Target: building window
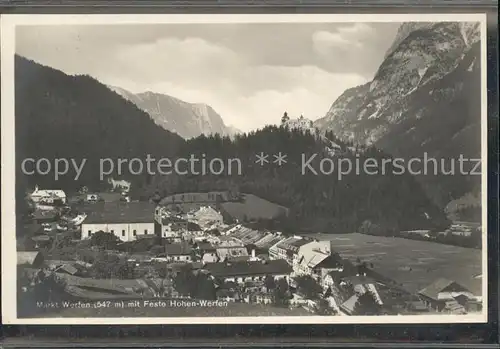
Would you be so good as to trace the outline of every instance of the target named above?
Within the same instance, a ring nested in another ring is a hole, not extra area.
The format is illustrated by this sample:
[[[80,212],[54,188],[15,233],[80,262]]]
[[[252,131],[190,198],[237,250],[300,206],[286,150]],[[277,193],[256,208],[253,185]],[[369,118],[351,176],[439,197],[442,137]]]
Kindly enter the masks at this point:
[[[122,237],[126,236],[125,235],[125,230],[122,230]]]
[[[135,230],[133,230],[133,235],[136,236],[137,235],[137,231]]]

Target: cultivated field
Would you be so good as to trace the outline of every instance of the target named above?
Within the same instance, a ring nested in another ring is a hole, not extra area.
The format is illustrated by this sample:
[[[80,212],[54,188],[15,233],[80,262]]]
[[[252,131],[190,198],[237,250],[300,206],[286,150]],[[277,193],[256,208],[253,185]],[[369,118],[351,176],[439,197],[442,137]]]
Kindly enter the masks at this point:
[[[387,276],[402,284],[410,291],[417,291],[423,288],[438,278],[445,278],[457,281],[476,293],[481,294],[481,278],[473,278],[482,273],[481,250],[465,248],[424,241],[418,241],[400,238],[382,237],[354,233],[352,234],[315,234],[315,238],[334,241],[334,247],[337,252],[354,262],[358,259],[374,264],[374,269],[382,274]]]

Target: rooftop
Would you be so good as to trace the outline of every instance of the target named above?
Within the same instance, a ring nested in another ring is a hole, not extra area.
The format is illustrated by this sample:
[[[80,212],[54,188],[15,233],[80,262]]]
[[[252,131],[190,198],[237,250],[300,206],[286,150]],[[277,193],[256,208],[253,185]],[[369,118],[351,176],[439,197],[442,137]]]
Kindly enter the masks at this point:
[[[322,260],[316,264],[316,267],[323,268],[337,268],[341,267],[348,268],[352,268],[349,270],[353,270],[352,262],[351,264],[348,260],[341,259],[343,258],[340,255],[336,253],[332,253]]]
[[[35,190],[30,194],[33,196],[47,196],[60,197],[64,197],[65,199],[66,195],[65,192],[63,190],[43,189],[41,190],[37,188],[35,188]]]
[[[295,237],[291,237],[284,240],[277,245],[278,248],[288,250],[296,250],[310,241],[306,239]]]
[[[204,251],[215,251],[216,249],[211,243],[207,242],[198,242],[197,245],[199,250]]]
[[[420,294],[429,298],[434,299],[438,299],[438,294],[447,288],[453,285],[464,290],[465,292],[466,288],[465,287],[451,280],[443,278],[439,278],[431,284],[418,292]]]
[[[188,243],[175,243],[173,244],[166,244],[165,247],[165,253],[168,255],[187,255],[191,254],[192,250]]]
[[[92,210],[88,215],[83,224],[116,223],[154,223],[154,205],[148,202],[132,202],[128,203],[124,202],[116,202],[114,203],[97,203],[92,206]]]

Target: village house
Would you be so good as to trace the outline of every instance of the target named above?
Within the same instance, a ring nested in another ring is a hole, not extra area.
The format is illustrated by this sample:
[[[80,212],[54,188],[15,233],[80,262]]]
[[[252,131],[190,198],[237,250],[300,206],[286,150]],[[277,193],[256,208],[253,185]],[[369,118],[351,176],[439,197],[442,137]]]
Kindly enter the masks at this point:
[[[85,201],[90,202],[96,202],[100,200],[99,194],[95,193],[87,193],[85,197]]]
[[[217,255],[217,251],[216,249],[211,243],[207,242],[200,242],[196,243],[196,252],[198,257],[201,261],[203,263],[213,263],[218,261],[219,259]]]
[[[379,305],[383,305],[383,302],[378,290],[377,283],[374,279],[365,276],[358,275],[354,276],[344,277],[340,283],[341,287],[346,284],[350,286],[358,296],[362,295],[367,292],[371,292],[373,295],[376,301]]]
[[[93,193],[87,193],[82,196],[80,194],[78,201],[82,200],[87,203],[92,203],[103,202],[107,203],[118,202],[128,202],[130,201],[129,197],[121,193],[113,192],[97,192]]]
[[[348,299],[354,295],[354,293],[350,293],[349,288],[342,287],[337,283],[333,283],[327,287],[323,296],[328,303],[331,308],[337,313],[342,313],[341,307]]]
[[[166,259],[170,262],[185,263],[189,263],[193,261],[193,252],[191,247],[185,241],[181,243],[173,243],[165,245],[165,255]]]
[[[342,149],[339,145],[335,143],[330,141],[330,146],[326,146],[325,149],[325,150],[329,156],[334,156],[338,155],[342,153]]]
[[[281,240],[282,240],[282,236],[281,233],[271,233],[269,232],[259,240],[254,243],[255,246],[260,253],[264,253],[269,254],[269,249],[274,245]]]
[[[216,249],[217,256],[220,261],[225,261],[225,260],[237,257],[248,257],[248,252],[247,248],[238,241],[234,239],[227,237],[221,237],[219,244],[215,245]]]
[[[331,246],[332,242],[327,240],[321,241],[313,240],[315,241],[310,241],[298,247],[297,252],[293,257],[292,263],[295,275],[312,275],[313,270],[316,266],[324,260],[331,256],[332,252],[332,248]]]
[[[298,253],[300,247],[306,244],[311,240],[298,236],[294,236],[292,237],[286,238],[274,245],[269,249],[269,254],[272,259],[282,259],[287,261],[291,265],[293,265],[294,256]]]
[[[467,307],[470,311],[479,311],[481,302],[481,297],[476,296],[466,287],[454,281],[443,278],[439,278],[431,284],[418,292],[418,294],[427,307],[432,311],[459,313],[465,311]]]
[[[183,237],[186,232],[187,227],[187,223],[182,221],[173,221],[167,222],[168,219],[164,219],[161,232],[161,237],[169,240],[172,242],[181,242]]]
[[[418,296],[414,295],[413,295],[405,302],[405,306],[404,310],[406,313],[413,314],[419,314],[429,312],[429,308],[426,305]]]
[[[242,243],[244,245],[253,244],[260,240],[267,235],[267,233],[239,225],[237,229],[235,229],[231,232],[230,236],[236,239]]]
[[[189,212],[187,215],[187,220],[200,226],[204,230],[216,226],[223,224],[223,215],[213,208],[209,206],[202,206],[197,210],[193,212]]]
[[[298,118],[294,119],[290,119],[286,122],[286,126],[291,129],[306,130],[312,130],[314,133],[314,128],[312,120],[305,118],[302,115]]]
[[[34,191],[30,195],[32,200],[35,204],[42,203],[49,204],[53,204],[59,201],[64,205],[67,201],[66,193],[62,190],[41,190],[36,186]]]
[[[334,252],[333,253],[313,266],[311,268],[311,275],[315,280],[321,284],[324,282],[325,278],[328,274],[333,275],[334,272],[339,276],[343,277],[351,275],[355,275],[359,272],[359,268],[355,266],[348,260],[342,258],[338,253]]]
[[[331,262],[328,266],[330,267],[320,271],[323,275],[320,282],[323,288],[325,289],[341,282],[345,277],[354,276],[358,274],[358,269],[350,261],[343,259],[337,259],[338,254],[334,254],[328,258]]]
[[[155,223],[155,231],[156,235],[160,236],[167,239],[170,239],[174,242],[180,242],[184,233],[188,232],[188,222],[177,215],[171,212],[166,208],[162,206],[157,206],[155,209],[154,219]]]
[[[81,232],[81,238],[85,239],[89,238],[98,231],[101,231],[113,234],[122,241],[131,241],[136,240],[138,235],[151,235],[155,234],[154,225],[154,206],[148,203],[142,202],[132,202],[130,203],[104,203],[92,205],[93,211],[89,213],[82,225]]]
[[[289,301],[290,306],[295,307],[306,307],[308,303],[308,299],[297,293],[294,293],[293,292],[292,297]]]
[[[343,303],[339,306],[339,310],[343,313],[347,315],[353,315],[357,301],[358,301],[359,295],[355,294],[354,294]]]
[[[243,301],[246,303],[255,304],[260,304],[267,305],[272,303],[273,301],[273,297],[271,293],[267,292],[253,292],[251,293],[245,293],[243,297]]]
[[[235,282],[239,285],[245,285],[246,282],[263,282],[267,276],[271,276],[276,280],[282,278],[289,280],[289,276],[293,269],[283,260],[272,260],[270,261],[255,261],[235,262],[207,263],[204,268],[215,278],[220,280],[223,282]]]
[[[216,290],[216,296],[218,301],[229,302],[237,302],[241,300],[242,298],[238,290],[234,290],[223,288],[221,288]]]

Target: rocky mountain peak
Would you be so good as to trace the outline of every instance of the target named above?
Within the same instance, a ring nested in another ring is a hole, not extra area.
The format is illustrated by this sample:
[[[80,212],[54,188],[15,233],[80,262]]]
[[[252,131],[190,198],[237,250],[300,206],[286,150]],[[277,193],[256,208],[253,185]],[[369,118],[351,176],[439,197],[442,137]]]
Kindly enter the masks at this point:
[[[155,123],[167,130],[174,132],[186,139],[192,138],[201,135],[219,134],[225,136],[233,137],[236,133],[235,129],[226,126],[221,116],[209,105],[202,103],[190,103],[168,95],[153,92],[149,91],[135,94],[121,88],[113,86],[109,86],[109,88],[134,104],[140,109],[148,113]]]
[[[345,91],[333,104],[325,116],[314,123],[322,131],[331,130],[340,139],[348,139],[361,145],[374,145],[393,155],[401,156],[417,156],[425,150],[430,154],[441,154],[450,157],[466,150],[472,155],[478,155],[480,147],[477,139],[479,134],[474,133],[480,122],[478,118],[480,107],[480,76],[479,57],[480,23],[440,22],[438,23],[405,23],[401,25],[393,42],[372,81]]]

